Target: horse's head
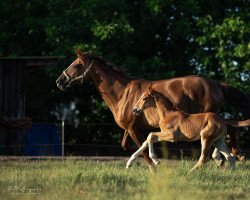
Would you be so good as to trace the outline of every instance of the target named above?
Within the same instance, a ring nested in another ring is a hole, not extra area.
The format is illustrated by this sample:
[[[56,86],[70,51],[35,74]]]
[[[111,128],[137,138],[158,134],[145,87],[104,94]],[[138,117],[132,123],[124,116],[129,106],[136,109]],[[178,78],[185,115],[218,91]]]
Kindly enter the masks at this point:
[[[134,106],[133,108],[133,112],[137,115],[140,113],[145,109],[149,107],[154,106],[154,101],[153,94],[155,86],[149,86],[148,90],[144,92],[143,93],[142,95]]]
[[[69,87],[73,85],[81,84],[88,76],[88,72],[89,72],[93,64],[93,61],[89,60],[87,54],[82,53],[78,48],[76,51],[77,57],[63,72],[58,78],[56,81],[57,87],[63,90],[67,87]]]

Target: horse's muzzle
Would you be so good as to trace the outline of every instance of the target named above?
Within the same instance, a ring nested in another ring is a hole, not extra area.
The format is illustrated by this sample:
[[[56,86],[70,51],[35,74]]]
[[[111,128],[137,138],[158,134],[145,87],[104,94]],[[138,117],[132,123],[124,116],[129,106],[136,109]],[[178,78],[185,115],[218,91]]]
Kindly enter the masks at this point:
[[[64,91],[63,90],[66,88],[61,85],[57,84],[57,86],[60,90]]]
[[[56,84],[59,89],[63,91],[67,86],[67,85],[62,84],[60,81],[56,81]]]

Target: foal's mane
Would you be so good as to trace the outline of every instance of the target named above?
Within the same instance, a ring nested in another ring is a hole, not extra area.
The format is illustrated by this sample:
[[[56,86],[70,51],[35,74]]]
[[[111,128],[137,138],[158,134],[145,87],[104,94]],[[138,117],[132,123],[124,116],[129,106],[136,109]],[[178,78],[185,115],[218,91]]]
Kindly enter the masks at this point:
[[[139,77],[132,77],[128,75],[125,68],[121,67],[115,65],[110,62],[109,62],[105,59],[103,57],[97,56],[91,53],[84,53],[84,57],[90,60],[92,60],[96,62],[98,64],[103,65],[109,69],[111,69],[116,73],[123,76],[123,77],[128,78],[139,79]]]
[[[159,98],[162,102],[163,100],[165,104],[166,103],[167,106],[172,108],[170,109],[173,110],[171,109],[176,110],[177,110],[176,107],[173,102],[164,96],[160,93],[154,90],[150,91],[155,93],[155,95],[157,95],[161,98]]]
[[[154,92],[161,97],[160,98],[160,99],[173,108],[170,108],[175,111],[179,111],[184,114],[187,115],[189,115],[189,113],[187,113],[181,109],[168,98],[167,98],[160,93],[154,90],[151,90]]]

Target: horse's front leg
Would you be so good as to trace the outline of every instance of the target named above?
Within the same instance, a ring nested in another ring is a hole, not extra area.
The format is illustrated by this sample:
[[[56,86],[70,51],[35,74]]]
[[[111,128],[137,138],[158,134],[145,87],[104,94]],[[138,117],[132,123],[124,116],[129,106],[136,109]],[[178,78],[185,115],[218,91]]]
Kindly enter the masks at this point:
[[[153,143],[160,141],[158,139],[158,136],[154,135],[157,133],[153,133],[153,132],[149,134],[147,138],[147,142],[149,147],[149,156],[152,160],[155,165],[159,165],[159,159],[158,161],[157,157],[155,153],[154,154]]]
[[[173,142],[175,141],[174,136],[174,135],[171,130],[164,130],[166,131],[156,132],[151,132],[148,137],[147,139],[149,148],[149,155],[150,157],[153,161],[155,165],[157,165],[159,164],[159,160],[157,160],[157,156],[155,155],[153,147],[153,143],[155,143],[161,141],[166,141]]]
[[[121,144],[122,148],[125,150],[127,150],[131,152],[131,153],[136,151],[135,150],[135,149],[131,147],[130,143],[132,140],[130,136],[128,131],[126,129],[124,132],[123,138]]]

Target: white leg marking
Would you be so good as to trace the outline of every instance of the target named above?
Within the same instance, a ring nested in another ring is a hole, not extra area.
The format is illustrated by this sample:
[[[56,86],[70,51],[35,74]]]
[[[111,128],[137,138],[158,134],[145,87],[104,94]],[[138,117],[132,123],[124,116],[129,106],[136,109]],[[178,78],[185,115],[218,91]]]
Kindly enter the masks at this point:
[[[219,140],[216,144],[216,146],[225,157],[229,163],[231,168],[234,169],[235,169],[235,158],[227,146],[225,145],[224,140],[225,139],[223,139]]]
[[[218,166],[222,166],[223,164],[223,160],[221,156],[220,152],[218,148],[215,148],[213,152],[212,157],[213,158],[217,165]]]
[[[153,145],[152,141],[150,144],[149,142],[149,156],[152,160],[155,165],[158,165],[159,163],[159,159],[158,161],[154,152]]]
[[[129,159],[126,164],[126,168],[129,168],[130,167],[132,162],[137,158],[148,145],[147,141],[145,141],[142,145]]]

